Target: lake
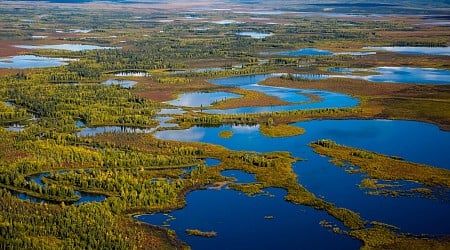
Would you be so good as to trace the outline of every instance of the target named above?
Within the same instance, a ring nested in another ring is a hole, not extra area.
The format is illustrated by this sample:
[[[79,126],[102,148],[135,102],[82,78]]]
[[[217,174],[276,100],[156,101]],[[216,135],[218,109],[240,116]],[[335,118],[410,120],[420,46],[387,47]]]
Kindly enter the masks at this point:
[[[292,74],[293,77],[310,80],[321,80],[331,78],[344,78],[359,79],[374,82],[386,82],[410,84],[450,84],[450,70],[430,68],[399,67],[378,67],[376,68],[368,69],[346,68],[331,68],[326,71],[333,73],[340,73],[339,75],[333,74]],[[363,75],[359,74],[363,71]]]
[[[399,67],[379,67],[372,69],[362,69],[365,73],[370,75],[363,75],[351,74],[353,72],[359,69],[345,69],[334,68],[333,70],[336,72],[340,70],[345,73],[351,72],[349,74],[339,75],[330,75],[325,77],[332,77],[349,78],[360,79],[369,81],[374,82],[385,82],[423,84],[450,84],[450,70],[430,68]],[[370,76],[371,71],[374,73]]]
[[[283,111],[308,109],[321,108],[333,108],[354,107],[359,103],[357,99],[347,95],[333,92],[313,90],[307,90],[292,88],[276,87],[260,85],[258,83],[272,77],[279,77],[283,75],[282,73],[275,73],[273,74],[265,74],[244,76],[232,77],[211,80],[210,82],[221,86],[238,87],[243,89],[256,91],[264,93],[264,94],[276,97],[292,104],[281,106],[248,107],[220,110],[206,110],[203,112],[219,114],[228,114],[257,113]],[[306,96],[310,94],[316,95],[322,98],[322,101],[316,102],[310,102],[310,98]]]
[[[376,47],[369,46],[362,48],[368,50],[385,51],[398,53],[402,54],[423,55],[439,55],[450,56],[450,47],[420,47],[404,46],[406,47],[400,46],[396,46]]]
[[[357,187],[361,180],[365,178],[364,174],[347,174],[344,168],[339,168],[328,162],[329,158],[320,156],[314,153],[307,144],[313,141],[325,138],[334,140],[340,144],[356,147],[389,155],[399,156],[407,160],[449,169],[450,156],[447,151],[450,146],[450,133],[439,130],[436,126],[425,123],[409,121],[369,120],[325,120],[317,121],[300,122],[293,124],[306,129],[305,135],[281,138],[271,138],[263,136],[259,131],[259,126],[222,126],[218,128],[211,128],[193,127],[187,130],[167,131],[160,131],[153,134],[156,138],[169,140],[190,141],[218,144],[234,150],[243,150],[260,152],[289,151],[293,156],[306,159],[293,164],[294,171],[299,175],[298,181],[317,196],[322,195],[326,200],[360,213],[364,219],[381,221],[400,227],[402,232],[436,234],[446,234],[450,233],[448,226],[450,219],[449,209],[450,205],[448,201],[429,199],[418,197],[402,197],[398,198],[368,195]],[[233,132],[233,137],[226,139],[220,138],[219,133],[224,130],[229,130]],[[425,214],[420,211],[434,211]]]
[[[20,55],[4,58],[0,58],[0,68],[8,68],[21,69],[34,68],[55,67],[65,65],[67,65],[69,61],[72,61],[73,59],[62,58],[58,58],[44,57],[32,55]]]
[[[134,218],[137,220],[161,226],[168,224],[170,228],[175,230],[179,238],[187,243],[194,249],[295,249],[299,247],[303,249],[329,249],[333,248],[354,249],[361,247],[361,243],[347,236],[333,233],[322,227],[318,222],[325,219],[336,224],[340,223],[324,212],[315,210],[309,207],[295,205],[284,201],[285,191],[280,189],[270,188],[265,190],[268,194],[251,197],[239,192],[224,188],[220,190],[210,189],[190,192],[186,197],[187,204],[185,208],[171,212],[170,216],[162,213],[154,215],[141,215]],[[194,236],[189,236],[185,233],[185,229],[198,229],[204,231],[216,231],[218,236],[211,238],[206,238]]]
[[[275,55],[294,56],[292,57],[299,56],[322,56],[343,55],[363,56],[376,54],[376,52],[363,52],[365,51],[359,52],[331,52],[331,51],[312,48],[301,48],[301,49],[293,51],[289,51],[269,52],[262,52],[259,54],[264,55]]]

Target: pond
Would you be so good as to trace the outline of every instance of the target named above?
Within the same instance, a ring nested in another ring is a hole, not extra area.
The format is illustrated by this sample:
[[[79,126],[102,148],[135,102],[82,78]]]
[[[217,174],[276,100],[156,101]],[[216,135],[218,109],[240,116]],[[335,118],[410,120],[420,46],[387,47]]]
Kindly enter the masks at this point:
[[[336,220],[324,212],[315,210],[309,207],[299,206],[286,202],[282,199],[287,193],[283,190],[270,188],[265,190],[269,194],[250,197],[240,192],[227,189],[216,190],[212,189],[191,192],[186,196],[187,206],[183,209],[174,211],[169,214],[142,215],[134,217],[137,220],[161,226],[168,226],[176,231],[178,237],[189,244],[194,249],[290,249],[300,247],[304,249],[329,249],[333,248],[354,249],[361,247],[361,243],[347,236],[332,233],[319,225],[319,221],[324,220],[339,224]],[[190,236],[185,233],[185,229],[198,229],[204,231],[216,231],[218,236],[211,238]]]
[[[21,69],[34,68],[55,67],[65,65],[67,65],[69,61],[72,61],[73,59],[58,58],[44,57],[32,55],[21,55],[5,58],[0,58],[0,68],[10,68]]]
[[[82,44],[58,44],[56,45],[16,45],[14,46],[18,48],[29,49],[43,49],[58,50],[79,51],[83,51],[101,49],[118,49],[121,47],[108,47],[92,45]]]
[[[216,102],[225,101],[226,99],[242,97],[239,95],[227,92],[195,92],[193,93],[188,93],[182,94],[176,99],[171,101],[165,102],[174,106],[195,107],[207,107],[211,105]]]
[[[105,195],[89,193],[84,192],[75,190],[75,195],[79,196],[81,198],[75,202],[71,203],[76,205],[81,204],[87,202],[99,202],[103,201],[107,198]],[[38,198],[22,193],[13,192],[19,199],[26,200],[37,203],[45,203],[49,202],[52,203],[52,202],[47,200]],[[34,182],[40,186],[45,188],[45,183],[42,182],[42,178],[46,177],[50,175],[50,173],[46,172],[47,173],[42,173],[35,175],[29,176],[28,181]],[[60,171],[60,173],[66,172],[64,171]],[[58,202],[53,202],[55,203],[60,203]]]
[[[102,84],[107,85],[117,85],[121,86],[125,88],[131,88],[138,83],[135,81],[119,79],[109,79],[106,81],[102,82]]]
[[[158,113],[158,115],[169,115],[182,114],[187,112],[180,108],[165,108],[161,109]]]
[[[450,84],[450,70],[430,68],[399,67],[398,67],[379,67],[371,69],[343,68],[331,68],[326,71],[333,73],[340,73],[339,75],[323,74],[292,74],[293,77],[310,80],[321,80],[331,78],[344,78],[359,79],[374,82],[386,82],[411,84]]]
[[[333,55],[333,52],[325,50],[323,50],[312,48],[303,48],[295,51],[291,51],[271,52],[262,52],[259,54],[268,55],[276,55],[295,56],[312,56],[327,55],[325,56]]]
[[[320,156],[314,153],[307,144],[313,141],[325,138],[334,140],[340,144],[356,147],[388,155],[398,156],[410,161],[427,164],[449,169],[450,156],[447,151],[450,146],[450,133],[442,131],[434,125],[419,122],[405,121],[375,120],[326,120],[316,121],[300,122],[293,124],[306,129],[305,134],[298,136],[279,138],[271,138],[263,136],[259,131],[259,126],[224,126],[217,128],[209,128],[195,127],[185,130],[155,132],[154,137],[161,139],[187,141],[194,141],[217,144],[235,150],[243,150],[260,152],[289,151],[293,156],[306,159],[293,164],[294,171],[298,174],[298,181],[314,194],[324,196],[326,200],[360,213],[364,219],[380,221],[400,227],[402,232],[436,234],[446,234],[450,233],[448,226],[450,222],[450,202],[437,199],[428,199],[420,197],[389,197],[368,195],[357,187],[361,180],[365,178],[365,174],[347,174],[343,168],[337,167],[328,162],[329,158]],[[229,130],[233,132],[233,137],[226,139],[220,138],[219,133],[224,130]],[[422,211],[433,211],[428,213]]]
[[[153,117],[153,119],[158,121],[159,123],[157,127],[158,128],[164,128],[176,127],[180,126],[176,123],[170,123],[168,122],[174,118],[171,117],[163,116],[159,116],[157,117]]]
[[[26,127],[25,125],[17,124],[13,124],[6,127],[7,132],[8,131],[15,132],[20,132],[24,131]]]
[[[362,48],[368,50],[373,50],[384,51],[393,52],[402,54],[423,55],[437,55],[450,56],[450,47],[426,47],[398,46],[376,47],[369,46],[367,47]]]
[[[364,56],[376,54],[376,52],[363,52],[365,51],[359,52],[331,52],[331,51],[312,48],[301,48],[301,49],[293,51],[268,52],[262,52],[259,54],[264,55],[275,55],[294,56],[292,57],[299,56],[323,56],[342,55]]]
[[[122,72],[118,72],[114,74],[114,76],[129,77],[148,77],[151,75],[148,72],[144,71],[124,71]]]
[[[350,78],[361,79],[373,82],[387,82],[402,83],[425,84],[450,84],[450,70],[427,68],[399,67],[380,67],[372,69],[374,75],[358,75],[354,74],[336,75],[331,75],[328,77],[335,77]],[[357,69],[340,69],[344,72],[352,72],[357,71]],[[366,74],[370,74],[371,70],[362,69]],[[333,69],[336,71],[337,69]]]
[[[236,34],[236,35],[241,36],[250,36],[251,38],[258,39],[263,39],[265,38],[273,35],[272,33],[268,33],[254,32],[239,32],[237,33]]]
[[[220,160],[213,158],[206,158],[205,161],[206,166],[211,167],[213,167],[218,165],[222,162]]]
[[[256,181],[255,175],[253,174],[246,173],[242,171],[238,170],[225,170],[221,172],[221,175],[226,177],[230,177],[234,178],[236,183],[251,183]]]
[[[246,107],[240,108],[220,110],[206,110],[203,112],[218,114],[255,113],[283,111],[309,109],[320,108],[334,108],[353,107],[358,104],[358,100],[350,96],[338,93],[325,91],[296,89],[292,88],[276,87],[260,85],[257,83],[272,77],[279,77],[284,74],[279,73],[275,73],[273,74],[267,74],[243,76],[224,78],[211,80],[210,82],[221,86],[238,87],[244,89],[256,91],[279,98],[292,104],[281,106]],[[310,102],[308,95],[314,95],[319,96],[322,100],[318,102]]]

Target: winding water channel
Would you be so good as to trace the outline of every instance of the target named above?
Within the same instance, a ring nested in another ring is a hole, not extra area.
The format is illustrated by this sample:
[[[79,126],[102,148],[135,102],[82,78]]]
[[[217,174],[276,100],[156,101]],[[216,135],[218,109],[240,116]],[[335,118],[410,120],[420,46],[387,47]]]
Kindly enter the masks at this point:
[[[420,122],[381,120],[324,120],[318,121],[299,122],[294,124],[307,130],[303,135],[281,138],[270,138],[262,135],[259,130],[259,126],[223,126],[215,128],[195,127],[184,130],[169,130],[156,132],[153,136],[159,139],[211,143],[221,145],[233,150],[240,150],[260,152],[286,151],[305,160],[294,163],[293,168],[298,177],[298,182],[316,195],[341,207],[345,207],[357,212],[367,221],[378,221],[398,226],[401,232],[440,235],[449,234],[450,212],[449,190],[445,189],[437,192],[444,192],[445,199],[431,199],[417,196],[409,197],[404,196],[398,197],[367,195],[358,185],[366,174],[349,174],[344,169],[331,164],[328,157],[323,157],[314,153],[307,143],[325,138],[334,140],[338,143],[403,158],[407,160],[449,169],[450,155],[446,152],[450,145],[450,133],[439,130],[436,126]],[[336,220],[325,213],[307,207],[294,205],[284,201],[285,191],[276,189],[265,190],[272,195],[259,195],[255,197],[249,197],[239,192],[226,189],[196,191],[187,195],[187,207],[170,213],[170,221],[166,215],[162,214],[138,216],[138,220],[154,224],[168,226],[176,231],[178,236],[195,249],[210,249],[219,246],[224,249],[247,248],[267,249],[280,248],[292,249],[300,246],[304,249],[331,248],[356,249],[361,243],[346,236],[332,233],[320,226],[318,221],[325,220],[340,225]],[[257,83],[269,77],[276,77],[278,74],[236,77],[212,80],[218,85],[233,86],[260,91],[290,102],[305,102],[304,90],[261,86]],[[316,91],[324,100],[315,104],[315,107],[349,107],[357,105],[357,101],[349,96],[328,92]],[[212,113],[247,113],[310,108],[301,106],[311,104],[297,104],[287,106],[246,108],[227,110],[207,110]],[[218,236],[210,239],[188,236],[184,231],[188,228],[196,228],[206,231],[216,231]],[[404,189],[422,187],[416,183],[399,181],[390,183],[401,185]],[[233,136],[227,139],[221,138],[218,133],[225,130],[233,131]],[[251,176],[241,181],[239,171],[233,173],[238,182],[252,182]]]
[[[261,134],[258,126],[245,126],[195,127],[183,130],[167,130],[155,132],[154,137],[167,140],[211,143],[224,146],[230,149],[260,152],[288,151],[295,157],[304,159],[293,164],[293,168],[298,177],[298,182],[311,192],[325,200],[359,213],[365,220],[383,222],[399,227],[401,232],[420,234],[446,235],[450,233],[450,206],[448,190],[442,190],[446,199],[431,199],[423,197],[397,197],[368,195],[357,186],[365,176],[364,174],[349,174],[342,168],[336,167],[329,162],[329,158],[316,155],[308,145],[312,141],[325,138],[335,140],[337,143],[399,157],[411,161],[449,169],[450,156],[447,151],[450,146],[450,133],[440,130],[434,125],[420,122],[381,120],[323,120],[319,121],[298,122],[292,125],[304,128],[306,132],[302,135],[282,138],[270,138]],[[318,211],[311,208],[286,202],[283,198],[286,194],[284,190],[269,188],[262,194],[251,197],[225,187],[221,189],[210,189],[194,191],[186,196],[187,204],[185,208],[166,214],[142,215],[134,217],[137,220],[163,226],[168,226],[176,231],[177,235],[195,249],[273,249],[277,248],[288,249],[296,248],[309,249],[355,249],[361,247],[361,242],[343,234],[336,234],[322,227],[318,222],[325,220],[341,227],[341,223],[323,211]],[[223,110],[210,109],[205,112],[212,113],[250,113],[319,108],[353,107],[358,104],[358,100],[350,96],[333,92],[262,86],[257,83],[270,77],[277,77],[281,74],[263,74],[258,75],[234,77],[212,80],[212,83],[224,86],[235,86],[245,89],[259,91],[279,98],[292,104],[284,106],[262,107],[251,107]],[[219,92],[215,94],[204,93],[207,98],[203,100],[202,93],[195,93],[193,100],[201,99],[200,106],[207,106],[218,99],[230,98],[229,93]],[[188,236],[184,231],[189,228],[217,232],[217,237],[207,238]],[[238,182],[251,182],[255,181],[253,176],[237,171],[221,173],[236,178]],[[233,131],[233,136],[227,139],[220,137],[219,133],[225,130]],[[320,102],[310,102],[307,94],[314,94],[323,98]],[[180,109],[162,110],[161,114],[179,114],[184,112]],[[419,184],[408,182],[394,182],[405,187],[422,187]],[[198,107],[200,103],[180,102],[174,104]],[[169,117],[160,117],[161,126],[173,126],[165,122]],[[83,136],[92,135],[85,130],[78,135]],[[180,98],[189,98],[189,93]]]

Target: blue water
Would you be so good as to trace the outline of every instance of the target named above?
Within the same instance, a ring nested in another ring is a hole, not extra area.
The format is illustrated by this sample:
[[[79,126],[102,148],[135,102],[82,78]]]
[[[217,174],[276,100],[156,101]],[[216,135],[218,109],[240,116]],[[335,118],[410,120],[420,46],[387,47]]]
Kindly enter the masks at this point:
[[[81,121],[77,121],[75,126],[78,127],[83,127],[86,125]]]
[[[295,56],[318,56],[323,55],[328,56],[333,55],[333,52],[325,50],[323,50],[312,48],[303,48],[295,51],[291,51],[271,52],[263,52],[260,54],[276,55]]]
[[[51,67],[55,67],[63,65],[67,65],[67,61],[70,59],[56,58],[44,57],[32,55],[18,55],[20,56],[15,56],[7,58],[0,58],[0,68],[14,68],[18,69],[37,68]]]
[[[430,68],[399,67],[378,67],[373,69],[338,68],[332,68],[327,71],[334,73],[343,73],[340,75],[314,74],[294,74],[295,77],[311,80],[319,80],[333,77],[338,78],[345,78],[360,79],[375,82],[387,82],[411,84],[450,84],[450,70]],[[356,71],[364,71],[367,75],[351,74]]]
[[[377,47],[373,47],[369,46],[368,47],[364,47],[364,49],[371,50],[376,50],[392,52],[403,54],[424,55],[439,55],[450,56],[450,47],[412,47],[404,46],[406,47],[398,46]]]
[[[105,195],[89,193],[80,191],[75,191],[75,195],[79,196],[81,198],[75,202],[71,203],[72,204],[77,204],[75,205],[81,204],[87,202],[99,202],[103,201],[107,198]],[[49,202],[49,201],[31,196],[23,193],[18,193],[14,192],[12,193],[16,194],[19,199],[26,200],[37,203],[45,203]],[[30,176],[28,180],[36,183],[42,187],[46,187],[46,184],[42,182],[42,178],[47,177],[50,173],[46,172]],[[56,203],[58,202],[54,202],[50,201],[50,203]],[[60,171],[60,173],[66,172],[64,171]]]
[[[276,97],[284,101],[292,103],[292,104],[281,106],[246,107],[222,110],[206,110],[207,113],[232,114],[274,112],[279,111],[300,110],[304,109],[327,108],[336,108],[353,107],[358,104],[358,100],[350,96],[338,93],[325,91],[296,89],[292,88],[276,87],[260,85],[258,83],[266,79],[273,77],[279,77],[284,74],[266,74],[232,77],[211,80],[211,83],[223,86],[234,87],[238,87],[244,89],[262,92],[270,96]],[[324,101],[309,103],[309,98],[304,94],[313,94],[321,97]]]
[[[332,139],[341,144],[365,149],[389,155],[399,156],[410,161],[428,164],[449,169],[450,156],[447,151],[450,146],[450,133],[439,130],[436,126],[420,122],[404,121],[372,120],[325,120],[319,121],[298,122],[294,125],[307,129],[304,135],[281,138],[271,138],[263,136],[259,131],[259,126],[224,126],[217,128],[208,128],[194,127],[186,130],[170,131],[161,131],[154,134],[155,138],[184,141],[196,141],[221,145],[234,150],[243,150],[260,152],[289,151],[293,156],[305,159],[294,164],[293,169],[299,176],[299,182],[316,195],[324,196],[325,200],[335,203],[338,207],[346,207],[361,214],[364,219],[381,221],[400,227],[403,232],[416,233],[443,234],[450,233],[448,226],[450,222],[450,203],[445,201],[421,198],[410,198],[404,197],[396,198],[366,195],[364,190],[360,190],[357,186],[365,176],[364,174],[348,174],[344,170],[329,163],[329,158],[316,155],[307,144],[313,141],[324,138]],[[229,130],[233,132],[233,137],[225,140],[218,135],[221,130]]]
[[[322,211],[317,211],[309,207],[295,205],[284,201],[285,191],[279,189],[271,188],[265,190],[274,196],[262,195],[250,197],[240,192],[227,189],[217,190],[211,189],[191,192],[186,196],[187,206],[181,210],[177,210],[170,213],[171,218],[164,214],[142,215],[134,218],[140,221],[163,226],[165,220],[176,232],[178,237],[189,244],[194,249],[316,249],[356,249],[362,246],[360,242],[349,237],[331,232],[319,225],[319,221],[326,220],[339,225],[337,221]],[[204,231],[217,231],[217,237],[207,238],[195,236],[189,236],[185,233],[185,229],[198,229]],[[265,216],[273,216],[273,219],[266,219]]]
[[[117,49],[121,47],[108,47],[92,45],[80,44],[59,44],[57,45],[16,45],[15,47],[19,48],[30,49],[48,49],[59,50],[78,51],[83,51],[99,49]]]
[[[364,52],[366,51],[358,52],[359,51],[353,52],[332,52],[327,50],[323,50],[312,48],[303,48],[298,50],[292,51],[269,52],[263,52],[259,54],[266,55],[275,55],[294,56],[292,57],[299,56],[323,56],[342,55],[364,56],[376,54],[376,52]]]
[[[217,159],[213,158],[206,158],[205,160],[206,166],[211,167],[217,166],[217,165],[221,163],[221,161]]]
[[[194,93],[189,93],[181,94],[177,99],[170,101],[166,102],[166,103],[177,106],[190,107],[206,107],[211,106],[214,102],[218,102],[223,101],[230,98],[236,98],[241,97],[241,95],[225,92],[196,92]]]
[[[221,175],[227,177],[231,177],[235,179],[237,180],[234,182],[241,183],[251,183],[256,181],[255,175],[253,174],[246,173],[240,170],[225,170],[221,172]]]

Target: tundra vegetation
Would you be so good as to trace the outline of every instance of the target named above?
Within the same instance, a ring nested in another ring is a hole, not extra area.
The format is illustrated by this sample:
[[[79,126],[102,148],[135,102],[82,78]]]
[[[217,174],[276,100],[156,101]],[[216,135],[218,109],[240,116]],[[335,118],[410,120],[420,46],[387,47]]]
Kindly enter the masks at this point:
[[[433,85],[386,83],[373,83],[363,80],[336,78],[310,80],[291,78],[289,74],[324,74],[328,68],[368,68],[386,65],[449,69],[448,57],[439,55],[416,55],[379,52],[368,55],[348,54],[339,52],[365,52],[364,46],[417,46],[444,47],[449,45],[448,26],[422,25],[422,16],[384,16],[381,21],[371,18],[283,15],[274,16],[271,24],[245,13],[208,11],[197,13],[209,22],[180,18],[185,9],[177,4],[150,9],[135,2],[130,10],[119,4],[90,3],[75,9],[63,3],[59,9],[51,3],[28,4],[21,2],[7,2],[0,8],[0,57],[8,61],[8,56],[31,54],[41,56],[72,59],[64,66],[44,68],[0,68],[0,213],[0,247],[10,249],[59,249],[63,248],[124,249],[175,249],[188,247],[172,231],[134,221],[132,215],[179,209],[186,205],[185,196],[190,191],[233,180],[220,174],[224,170],[236,169],[255,174],[256,183],[232,184],[228,187],[253,195],[268,187],[277,187],[287,190],[286,201],[322,210],[342,222],[343,227],[332,230],[361,240],[367,249],[405,248],[449,249],[449,238],[423,237],[400,232],[380,223],[367,221],[356,212],[317,197],[298,182],[291,164],[299,160],[286,152],[261,153],[233,151],[216,145],[154,139],[151,134],[111,132],[89,136],[78,136],[80,121],[87,127],[111,126],[160,129],[156,117],[163,108],[174,108],[164,102],[182,93],[200,91],[226,91],[243,96],[215,103],[212,108],[217,109],[258,106],[285,105],[290,104],[273,96],[235,86],[220,86],[210,83],[209,79],[263,73],[283,72],[288,76],[267,79],[262,85],[333,91],[348,94],[359,99],[360,105],[352,108],[328,108],[252,114],[209,114],[186,108],[186,113],[171,115],[180,128],[232,124],[259,125],[262,134],[273,137],[300,135],[306,131],[288,124],[293,122],[316,119],[380,118],[417,120],[434,123],[444,130],[450,130],[450,85]],[[427,186],[450,187],[448,170],[412,163],[360,149],[350,148],[326,140],[310,144],[316,152],[333,158],[335,162],[347,162],[358,166],[369,177],[360,185],[367,188],[380,188],[378,180],[405,180],[419,182]],[[84,50],[24,49],[14,45],[47,45],[64,43],[106,46],[111,49]],[[310,47],[333,51],[335,55],[303,56],[299,57],[269,53]],[[105,201],[73,204],[80,199],[77,191],[105,195]],[[101,83],[109,79],[133,80],[139,83],[131,88]],[[256,31],[275,35],[259,39],[235,35],[239,32]],[[188,229],[187,234],[212,237],[217,233]],[[222,161],[218,166],[208,168],[204,162],[208,157]],[[19,199],[18,193],[46,201],[40,203]],[[226,18],[238,21],[224,25],[212,21]],[[43,173],[48,173],[39,185],[32,177]],[[145,72],[144,76],[116,74],[131,71]],[[321,102],[320,96],[309,94],[309,102]],[[229,138],[233,135],[231,131],[221,131],[220,137]],[[10,125],[21,125],[21,131],[8,130]],[[396,165],[395,171],[387,170],[389,165]],[[418,8],[408,10],[413,14],[418,14]],[[300,6],[290,5],[295,10],[301,10]]]

